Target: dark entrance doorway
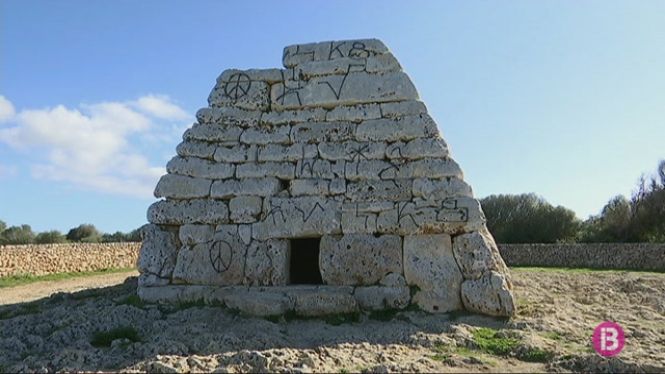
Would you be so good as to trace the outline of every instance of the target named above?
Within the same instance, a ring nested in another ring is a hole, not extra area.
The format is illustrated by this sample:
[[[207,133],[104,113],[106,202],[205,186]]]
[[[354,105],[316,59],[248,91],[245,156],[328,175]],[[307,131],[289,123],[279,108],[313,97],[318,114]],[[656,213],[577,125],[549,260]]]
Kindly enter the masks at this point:
[[[310,284],[317,285],[323,283],[319,267],[319,252],[320,238],[305,238],[301,239],[290,239],[290,284]]]

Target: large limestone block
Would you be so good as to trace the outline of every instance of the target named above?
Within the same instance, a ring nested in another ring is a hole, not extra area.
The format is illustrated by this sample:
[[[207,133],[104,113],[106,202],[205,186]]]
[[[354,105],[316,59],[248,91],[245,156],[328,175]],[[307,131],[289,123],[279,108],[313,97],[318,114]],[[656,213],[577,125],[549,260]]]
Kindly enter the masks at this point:
[[[285,67],[293,67],[297,65],[312,61],[324,61],[349,58],[358,59],[362,59],[383,54],[389,53],[388,49],[380,40],[374,39],[359,39],[355,40],[331,41],[291,45],[284,48],[282,62]]]
[[[200,224],[219,224],[228,222],[228,210],[227,205],[223,201],[202,199],[178,201],[171,200],[159,201],[151,205],[148,210],[147,215],[148,222],[167,225]]]
[[[394,180],[363,180],[348,183],[346,193],[347,201],[355,202],[356,201],[409,201],[412,197],[412,180],[408,179],[396,179]]]
[[[358,309],[358,305],[353,295],[353,287],[329,287],[325,286],[311,287],[296,287],[292,286],[285,289],[286,295],[293,300],[295,307],[295,311],[298,315],[309,316],[320,316],[324,315],[356,312]]]
[[[231,125],[209,124],[200,124],[196,123],[191,128],[187,129],[183,135],[183,140],[196,140],[210,142],[219,142],[223,143],[232,142],[238,142],[243,131],[242,127]]]
[[[330,187],[330,181],[325,179],[297,179],[291,181],[289,191],[292,197],[293,196],[314,195],[319,196],[327,196],[330,192],[329,185]]]
[[[250,111],[234,107],[229,107],[213,108],[207,107],[199,110],[196,114],[197,121],[202,124],[208,124],[231,125],[246,127],[254,126],[258,125],[262,112],[260,111]]]
[[[211,225],[189,224],[184,225],[180,226],[179,233],[179,237],[180,241],[183,245],[190,246],[201,243],[207,243],[212,241],[215,231],[215,226]]]
[[[273,239],[265,241],[253,241],[248,250],[245,269],[245,275],[244,284],[251,286],[283,286],[288,284],[289,280],[290,255],[289,240],[283,240]]]
[[[397,202],[393,209],[379,213],[377,221],[377,232],[404,235],[431,233],[445,233],[454,235],[481,229],[485,224],[486,220],[479,203],[476,199],[465,197],[456,197],[443,200],[417,200],[413,202]]]
[[[407,141],[419,138],[439,137],[439,133],[436,124],[428,114],[421,114],[419,115],[412,115],[394,119],[386,118],[365,121],[359,124],[356,131],[356,139],[362,141],[375,141],[384,142]]]
[[[334,200],[317,197],[307,197],[286,198],[276,197],[267,198],[264,209],[263,219],[253,225],[252,236],[258,240],[265,240],[271,238],[284,238],[320,236],[326,234],[341,234],[341,203]]]
[[[354,296],[361,309],[366,310],[400,309],[406,308],[411,300],[409,287],[394,287],[372,286],[366,287],[357,287],[354,292]]]
[[[216,145],[206,142],[191,140],[185,140],[176,147],[176,151],[179,156],[184,157],[196,157],[204,159],[212,159],[216,149]]]
[[[293,163],[283,162],[264,162],[260,163],[246,163],[238,165],[236,169],[236,178],[251,178],[274,177],[281,179],[291,180],[295,178],[295,166]]]
[[[413,179],[413,195],[427,200],[442,200],[453,197],[473,197],[472,189],[468,184],[461,179],[450,177],[452,178],[440,179],[419,178]]]
[[[294,309],[294,301],[283,293],[271,291],[267,289],[256,289],[252,288],[247,290],[241,289],[236,289],[225,294],[223,298],[223,302],[227,308],[236,310],[254,316],[264,317],[271,316],[283,315]]]
[[[461,297],[465,307],[468,311],[497,316],[504,316],[508,317],[515,314],[515,304],[510,284],[504,275],[497,272],[492,271],[485,274],[479,279],[467,280],[462,283],[461,292]]]
[[[242,284],[244,277],[245,260],[247,256],[248,246],[243,243],[238,233],[238,227],[234,225],[219,225],[211,242],[198,244],[191,246],[185,246],[179,250],[173,277],[174,282],[191,284],[212,285],[237,285]]]
[[[193,177],[212,179],[225,179],[233,177],[235,170],[235,166],[231,164],[215,162],[210,161],[193,157],[182,157],[176,156],[169,161],[166,168],[168,173]]]
[[[169,228],[163,228],[153,224],[149,224],[141,227],[142,241],[142,245],[138,260],[138,268],[141,273],[148,273],[156,276],[160,278],[170,278],[176,262],[176,258],[179,246],[178,235],[177,231]]]
[[[306,109],[300,110],[276,111],[264,112],[260,120],[262,124],[276,125],[285,124],[294,124],[303,122],[318,121],[325,121],[327,111],[322,108],[310,108]]]
[[[271,196],[277,193],[281,190],[281,182],[276,178],[248,178],[238,180],[232,179],[228,180],[216,181],[212,184],[211,191],[211,197],[225,199],[237,196],[245,196],[249,195],[264,196]]]
[[[501,256],[494,239],[486,228],[483,228],[479,231],[475,231],[470,233],[459,235],[453,238],[453,250],[458,263],[466,280],[479,279],[481,276],[490,271],[495,271],[506,275],[507,281],[510,283],[509,272]]]
[[[332,60],[303,62],[297,66],[298,75],[306,80],[315,77],[330,75],[343,75],[352,72],[381,73],[400,71],[401,66],[392,54],[385,54],[381,55],[362,58],[340,58]]]
[[[252,80],[250,76],[243,72],[236,72],[228,76],[228,79],[218,81],[208,98],[209,105],[214,108],[216,107],[233,106],[244,109],[251,110],[258,110],[263,111],[268,109],[270,104],[269,99],[269,84],[263,81]]]
[[[264,126],[246,129],[239,138],[242,143],[249,144],[257,144],[261,145],[274,144],[287,144],[291,142],[290,138],[291,126],[284,125],[282,126]]]
[[[433,178],[444,178],[453,177],[463,179],[463,174],[460,167],[453,159],[446,158],[444,159],[425,159],[406,161],[402,163],[391,163],[398,165],[397,176],[399,178],[420,178],[424,177]]]
[[[177,199],[186,199],[201,198],[209,196],[210,192],[210,188],[212,184],[211,180],[200,178],[195,178],[186,176],[171,174],[167,174],[161,177],[154,191],[154,196],[158,198],[163,197]]]
[[[271,84],[276,83],[282,80],[281,69],[273,68],[267,69],[250,69],[246,70],[234,69],[228,69],[222,72],[216,81],[222,83],[230,81],[234,81],[234,78],[239,74],[243,74],[247,76],[251,81],[262,81]]]
[[[318,155],[318,150],[316,144],[296,144],[284,146],[284,145],[271,144],[258,147],[258,162],[272,161],[279,162],[288,161],[292,162],[310,158],[316,158]]]
[[[430,312],[448,312],[462,308],[460,293],[463,277],[453,255],[451,237],[447,235],[417,235],[404,237],[404,273],[407,283],[418,287],[419,289],[413,297],[413,302],[417,304],[423,309]]]
[[[342,232],[345,234],[357,233],[370,234],[377,232],[377,227],[376,223],[379,212],[388,211],[394,209],[394,203],[390,202],[357,202],[353,203],[344,203],[342,207]]]
[[[344,165],[343,161],[333,162],[318,158],[310,159],[299,160],[296,165],[295,172],[295,177],[299,179],[303,178],[332,179],[344,177]]]
[[[426,158],[443,158],[448,157],[448,147],[444,140],[438,137],[432,138],[417,138],[407,142],[396,142],[391,144],[386,149],[385,156],[391,159],[406,159],[410,160]]]
[[[258,196],[240,196],[231,199],[229,203],[230,217],[231,220],[236,223],[251,223],[257,221],[257,216],[261,213],[263,199]]]
[[[350,234],[351,235],[336,236],[326,235],[321,239],[319,260],[322,279],[327,285],[369,285],[376,284],[388,274],[402,272],[402,241],[399,236],[387,235],[376,237],[372,235]]]
[[[334,142],[341,142],[353,139],[357,125],[346,122],[309,122],[298,124],[293,126],[290,136],[293,143],[311,143]]]
[[[232,146],[222,146],[216,147],[213,157],[217,163],[234,163],[253,162],[257,160],[256,154],[258,150],[257,145],[243,145],[235,144]]]
[[[345,163],[345,176],[347,180],[354,181],[370,179],[379,180],[388,180],[398,178],[400,170],[400,164],[393,162],[382,160],[363,160],[348,162]]]
[[[420,101],[402,101],[398,102],[392,102],[384,103],[380,104],[381,111],[382,117],[387,118],[398,118],[409,115],[413,115],[426,114],[427,110],[425,104]]]
[[[381,114],[380,105],[372,103],[373,104],[366,104],[346,106],[338,106],[327,112],[325,120],[330,122],[337,121],[347,121],[359,123],[365,120],[381,118]]]
[[[392,72],[376,74],[371,74],[364,72],[350,72],[344,75],[336,75],[313,78],[307,81],[299,81],[296,87],[283,82],[271,86],[271,107],[276,110],[282,110],[305,107],[317,107],[332,108],[339,105],[351,105],[367,103],[375,103],[418,99],[418,93],[407,75],[401,72]]]
[[[356,161],[374,159],[385,159],[386,143],[376,142],[365,142],[347,141],[342,143],[332,142],[326,142],[318,144],[319,153],[321,158],[336,161],[343,160],[352,161]]]

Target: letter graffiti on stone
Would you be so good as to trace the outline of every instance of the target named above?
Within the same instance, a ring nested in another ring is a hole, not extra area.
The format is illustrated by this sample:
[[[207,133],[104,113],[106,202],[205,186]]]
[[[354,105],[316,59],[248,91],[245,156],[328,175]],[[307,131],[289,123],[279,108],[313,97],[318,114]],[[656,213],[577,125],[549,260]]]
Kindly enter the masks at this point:
[[[303,88],[299,75],[296,75],[295,68],[291,70],[292,75],[290,79],[285,78],[284,71],[280,72],[283,83],[282,92],[276,99],[283,106],[285,99],[293,95],[295,95],[299,105],[302,106],[299,89]],[[295,83],[297,84],[294,86],[290,86],[289,83]]]
[[[449,198],[442,201],[441,205],[441,209],[437,215],[437,221],[446,222],[467,222],[469,217],[468,211],[468,207],[458,207],[458,201],[455,199]]]
[[[251,87],[251,79],[247,74],[243,73],[234,73],[224,85],[224,92],[226,96],[234,100],[236,100],[246,95]]]
[[[229,269],[233,259],[233,251],[229,243],[222,241],[215,241],[210,248],[209,253],[211,264],[214,270],[220,273],[227,271]]]
[[[299,211],[302,215],[303,219],[304,224],[305,223],[310,219],[314,212],[317,208],[322,212],[325,212],[325,209],[321,206],[319,202],[316,202],[314,206],[307,215],[305,215],[305,211],[296,206],[295,209]]]
[[[355,71],[361,71],[365,70],[366,66],[366,60],[365,63],[359,64],[348,64],[347,70],[342,79],[337,90],[333,86],[329,81],[317,82],[319,84],[327,84],[330,89],[337,100],[340,99],[345,82],[354,67],[359,67],[363,68]]]

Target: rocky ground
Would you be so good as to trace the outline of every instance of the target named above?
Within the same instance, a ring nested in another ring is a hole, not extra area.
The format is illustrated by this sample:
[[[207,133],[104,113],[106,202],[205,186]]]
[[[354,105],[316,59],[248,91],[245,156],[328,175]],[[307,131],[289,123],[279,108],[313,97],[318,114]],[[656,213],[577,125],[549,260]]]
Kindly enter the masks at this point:
[[[142,304],[135,295],[136,278],[132,277],[119,285],[70,293],[58,293],[33,302],[0,306],[0,372],[78,370],[92,371],[167,372],[206,371],[229,372],[412,372],[416,371],[443,372],[528,372],[541,371],[665,372],[665,274],[625,272],[571,271],[512,269],[520,315],[510,321],[464,314],[430,315],[416,310],[358,315],[332,316],[325,319],[300,319],[290,316],[266,319],[246,317],[229,310],[199,305],[158,306]],[[626,348],[617,358],[602,359],[591,350],[590,339],[593,328],[603,320],[617,321],[624,327],[627,337]]]

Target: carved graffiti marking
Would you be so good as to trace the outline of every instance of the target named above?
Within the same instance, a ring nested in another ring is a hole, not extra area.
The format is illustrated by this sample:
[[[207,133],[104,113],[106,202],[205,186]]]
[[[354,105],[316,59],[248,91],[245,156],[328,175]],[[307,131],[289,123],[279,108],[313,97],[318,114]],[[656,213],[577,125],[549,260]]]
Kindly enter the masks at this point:
[[[310,219],[314,212],[317,208],[322,212],[326,212],[323,206],[321,206],[319,202],[316,202],[315,204],[308,214],[306,215],[304,210],[303,210],[296,206],[294,208],[299,211],[302,215],[303,221],[305,223]]]
[[[251,87],[251,79],[247,74],[243,73],[234,73],[224,85],[224,92],[226,96],[234,100],[236,100],[246,95]]]
[[[282,92],[276,99],[281,105],[284,105],[285,99],[288,97],[295,95],[298,102],[299,106],[302,106],[299,89],[303,88],[302,82],[297,74],[296,75],[295,69],[291,69],[291,73],[292,75],[290,79],[285,78],[284,71],[280,71],[283,83]],[[294,82],[297,84],[294,86],[289,86],[289,83],[293,83]]]
[[[455,199],[449,199],[442,200],[441,209],[437,215],[437,220],[443,222],[467,222],[469,218],[469,212],[468,207],[458,207],[458,201]]]
[[[361,67],[361,72],[366,66],[365,62],[364,64],[349,64],[347,70],[342,78],[338,88],[336,90],[330,82],[326,81],[316,83],[320,84],[326,84],[330,89],[337,100],[339,100],[342,94],[342,90],[349,75],[353,67]]]
[[[222,241],[216,241],[211,245],[209,252],[209,256],[213,269],[219,273],[225,272],[229,269],[233,259],[233,251],[229,243]]]

